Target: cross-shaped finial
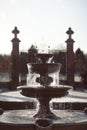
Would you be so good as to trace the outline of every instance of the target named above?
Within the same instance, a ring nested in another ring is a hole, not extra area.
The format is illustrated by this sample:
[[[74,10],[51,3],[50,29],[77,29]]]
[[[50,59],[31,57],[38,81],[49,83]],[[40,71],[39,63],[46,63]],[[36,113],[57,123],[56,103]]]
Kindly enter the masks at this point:
[[[70,36],[68,37],[71,38],[71,35],[74,34],[74,33],[70,27],[66,33]]]
[[[17,37],[17,33],[18,35],[19,31],[17,28],[16,26],[12,32],[14,35],[16,39]]]

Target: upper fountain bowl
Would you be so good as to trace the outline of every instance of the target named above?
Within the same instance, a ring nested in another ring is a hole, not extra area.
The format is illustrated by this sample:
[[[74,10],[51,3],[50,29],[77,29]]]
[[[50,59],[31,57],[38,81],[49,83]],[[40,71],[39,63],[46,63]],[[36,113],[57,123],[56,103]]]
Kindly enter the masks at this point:
[[[60,70],[61,64],[59,63],[54,63],[56,64],[50,63],[42,63],[44,64],[38,63],[39,64],[33,63],[29,63],[27,64],[28,68],[28,71],[30,67],[30,71],[41,75],[46,75],[47,74],[54,73]]]
[[[50,54],[46,53],[48,54],[44,53],[39,53],[38,55],[37,53],[37,57],[41,59],[42,63],[44,63],[48,62],[49,58],[50,58],[54,55],[52,54]]]

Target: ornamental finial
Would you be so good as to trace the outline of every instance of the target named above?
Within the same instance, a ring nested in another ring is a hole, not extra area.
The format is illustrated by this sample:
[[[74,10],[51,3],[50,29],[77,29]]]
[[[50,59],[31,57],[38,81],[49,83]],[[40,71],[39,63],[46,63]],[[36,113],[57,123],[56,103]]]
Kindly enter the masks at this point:
[[[74,35],[73,29],[72,31],[71,26],[66,33],[70,36],[69,37],[70,39],[73,33]]]
[[[19,31],[17,28],[16,26],[12,32],[13,33],[15,38],[17,38],[17,33],[18,35]]]

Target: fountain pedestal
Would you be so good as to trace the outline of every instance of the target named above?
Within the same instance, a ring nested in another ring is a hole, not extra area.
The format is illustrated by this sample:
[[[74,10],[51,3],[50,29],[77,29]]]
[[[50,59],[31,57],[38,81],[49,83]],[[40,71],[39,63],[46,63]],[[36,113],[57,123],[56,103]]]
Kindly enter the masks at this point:
[[[51,98],[47,98],[43,97],[45,98],[41,97],[43,98],[38,98],[38,100],[40,104],[38,113],[35,115],[33,116],[36,118],[45,118],[54,119],[58,119],[58,117],[54,114],[52,113],[49,106],[49,101],[50,103]]]

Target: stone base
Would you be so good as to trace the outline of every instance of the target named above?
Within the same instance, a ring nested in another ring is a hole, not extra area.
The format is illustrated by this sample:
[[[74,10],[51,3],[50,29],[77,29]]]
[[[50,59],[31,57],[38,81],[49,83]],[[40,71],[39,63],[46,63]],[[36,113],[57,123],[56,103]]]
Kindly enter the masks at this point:
[[[0,101],[0,108],[2,108],[4,110],[14,110],[15,108],[15,110],[19,109],[17,110],[22,109],[35,109],[36,107],[36,106],[35,102],[25,102],[27,101],[23,102],[9,101]]]
[[[19,125],[13,124],[15,125],[11,124],[13,125],[10,124],[6,124],[0,123],[0,130],[37,130],[36,125],[34,124],[20,125]],[[65,124],[61,125],[53,124],[52,128],[50,129],[53,130],[87,130],[87,123],[81,123],[79,124],[71,124],[65,125],[67,124],[63,125]],[[46,128],[46,130],[47,130],[47,129]]]
[[[52,105],[53,109],[57,109],[58,110],[59,109],[64,110],[65,109],[78,110],[85,110],[83,109],[87,108],[87,102],[63,102],[57,103],[59,102],[53,102]]]
[[[70,111],[72,110],[66,111],[61,111],[63,110],[58,111],[54,111],[56,115],[57,114],[59,115],[57,116],[61,116],[61,118],[57,120],[52,120],[47,118],[43,118],[41,119],[42,118],[37,119],[31,117],[34,116],[30,114],[35,114],[36,112],[32,110],[31,111],[29,110],[24,111],[24,110],[16,110],[12,111],[8,111],[3,113],[0,117],[0,130],[48,130],[49,127],[49,130],[87,130],[87,116],[84,112],[80,111]],[[39,121],[39,126],[37,126],[36,121],[38,120],[40,119],[41,123]],[[48,122],[46,122],[48,120],[52,121],[52,124],[51,124]],[[45,121],[45,125],[44,122],[44,120]],[[45,126],[48,125],[47,127]],[[27,119],[26,117],[27,115]]]

